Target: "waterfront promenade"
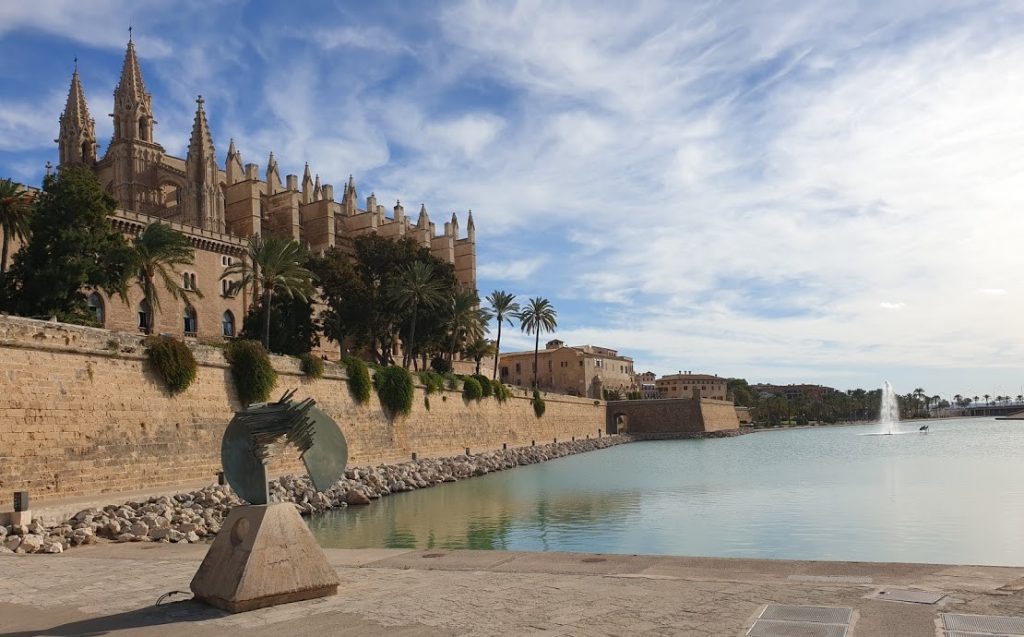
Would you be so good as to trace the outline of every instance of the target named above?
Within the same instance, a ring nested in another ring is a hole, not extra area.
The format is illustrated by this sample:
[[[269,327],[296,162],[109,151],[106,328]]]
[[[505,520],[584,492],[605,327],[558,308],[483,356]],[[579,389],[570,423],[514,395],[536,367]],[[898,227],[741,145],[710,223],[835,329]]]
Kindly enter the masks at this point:
[[[382,549],[326,550],[343,583],[337,596],[232,615],[174,596],[155,606],[161,594],[186,590],[208,546],[141,543],[82,547],[61,555],[0,555],[0,634],[7,635],[219,635],[556,635],[742,635],[766,603],[842,606],[854,609],[853,637],[935,637],[940,612],[1024,616],[1024,568],[755,560],[512,552]],[[946,596],[936,604],[912,604],[877,600],[879,590],[910,588],[940,592]]]

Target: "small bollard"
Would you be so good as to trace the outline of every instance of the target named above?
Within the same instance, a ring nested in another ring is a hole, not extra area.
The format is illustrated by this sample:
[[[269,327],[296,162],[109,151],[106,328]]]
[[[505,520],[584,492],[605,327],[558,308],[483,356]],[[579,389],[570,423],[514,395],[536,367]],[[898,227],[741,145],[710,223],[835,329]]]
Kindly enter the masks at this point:
[[[575,437],[573,436],[572,435],[571,441],[573,442],[575,441]]]
[[[503,443],[503,447],[502,445],[503,450],[507,450],[507,443]]]
[[[30,507],[29,496],[29,491],[16,491],[14,494],[13,506],[15,512],[21,512],[28,511]]]
[[[553,442],[554,442],[556,445],[558,441],[557,437],[555,437]]]
[[[531,440],[531,446],[535,446],[536,444],[535,440]]]
[[[468,456],[470,455],[470,448],[468,447],[466,448],[465,449],[465,455]]]
[[[218,471],[217,474],[217,482],[219,486],[225,486],[226,484],[226,480],[223,471]]]
[[[602,435],[602,432],[599,428],[598,433],[598,437],[599,439]]]
[[[416,452],[412,452],[411,457],[412,461],[416,461],[417,459],[417,454]]]

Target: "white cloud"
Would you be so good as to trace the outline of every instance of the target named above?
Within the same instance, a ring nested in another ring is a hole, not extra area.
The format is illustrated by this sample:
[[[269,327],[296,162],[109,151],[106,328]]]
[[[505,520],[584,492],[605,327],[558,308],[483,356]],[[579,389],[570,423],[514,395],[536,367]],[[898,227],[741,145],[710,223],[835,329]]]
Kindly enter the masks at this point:
[[[478,277],[489,280],[510,282],[515,281],[525,281],[534,275],[547,259],[543,255],[527,259],[516,259],[508,261],[490,261],[482,263],[478,266]]]
[[[907,306],[902,302],[882,302],[878,305],[885,309],[901,309]]]

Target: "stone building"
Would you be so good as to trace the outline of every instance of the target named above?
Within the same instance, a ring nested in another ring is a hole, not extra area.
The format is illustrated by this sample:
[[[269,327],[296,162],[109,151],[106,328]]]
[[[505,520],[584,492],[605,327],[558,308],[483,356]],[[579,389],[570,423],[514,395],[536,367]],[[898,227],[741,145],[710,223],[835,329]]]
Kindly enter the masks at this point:
[[[641,394],[641,399],[656,399],[660,397],[658,391],[656,383],[657,375],[651,371],[635,374],[634,382]]]
[[[635,390],[633,364],[632,358],[619,355],[616,350],[588,345],[578,346],[566,346],[561,340],[551,340],[537,354],[539,370],[538,385],[543,390],[595,398],[603,398],[603,390],[614,390],[624,393]],[[529,387],[533,382],[534,351],[524,352],[502,353],[500,357],[500,380],[505,383]]]
[[[133,42],[129,40],[119,82],[113,93],[113,136],[101,158],[95,130],[77,68],[73,74],[57,141],[60,165],[83,164],[92,168],[105,189],[119,202],[111,223],[130,237],[155,220],[167,223],[188,236],[195,248],[195,265],[181,273],[184,288],[203,292],[189,295],[187,302],[175,301],[164,294],[154,323],[157,332],[211,339],[235,336],[251,300],[243,292],[230,296],[227,282],[219,280],[223,269],[243,256],[247,238],[257,235],[290,237],[317,253],[335,247],[350,252],[353,238],[371,233],[394,239],[409,237],[430,250],[432,254],[454,265],[460,285],[471,290],[476,288],[475,226],[471,210],[466,220],[465,235],[460,237],[460,224],[454,212],[439,235],[423,204],[414,222],[399,201],[389,212],[371,192],[361,208],[354,180],[350,175],[339,200],[335,200],[333,185],[321,182],[307,164],[302,179],[295,175],[281,177],[275,156],[271,151],[262,175],[256,163],[243,163],[242,156],[231,139],[223,166],[218,162],[201,95],[198,99],[189,145],[185,158],[170,156],[157,141],[154,105],[146,88]],[[128,305],[97,292],[89,298],[105,328],[135,331],[152,308],[142,306],[140,291],[133,289]]]
[[[657,390],[660,398],[685,398],[698,397],[722,400],[727,400],[727,380],[716,375],[702,374],[696,374],[688,371],[672,375],[663,376],[656,381]]]

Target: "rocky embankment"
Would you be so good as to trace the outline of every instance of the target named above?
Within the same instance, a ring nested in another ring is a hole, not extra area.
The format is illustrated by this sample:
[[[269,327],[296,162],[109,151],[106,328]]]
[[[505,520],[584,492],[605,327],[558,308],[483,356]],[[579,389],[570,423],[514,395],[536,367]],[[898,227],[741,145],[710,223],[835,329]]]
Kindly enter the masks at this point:
[[[242,503],[227,486],[211,486],[196,491],[83,510],[62,524],[47,528],[36,519],[28,526],[0,526],[0,553],[60,553],[71,547],[106,540],[120,542],[199,542],[217,533],[231,508]],[[372,500],[395,493],[418,489],[621,444],[633,440],[622,435],[487,452],[475,455],[417,460],[399,464],[352,468],[330,489],[322,493],[316,491],[308,477],[285,476],[270,482],[271,501],[293,503],[302,514],[313,514],[340,507],[369,504]]]

